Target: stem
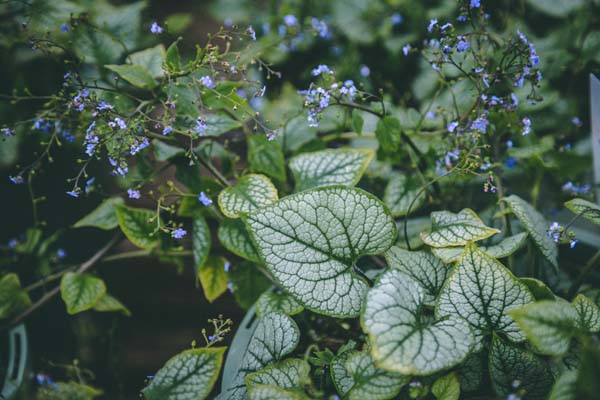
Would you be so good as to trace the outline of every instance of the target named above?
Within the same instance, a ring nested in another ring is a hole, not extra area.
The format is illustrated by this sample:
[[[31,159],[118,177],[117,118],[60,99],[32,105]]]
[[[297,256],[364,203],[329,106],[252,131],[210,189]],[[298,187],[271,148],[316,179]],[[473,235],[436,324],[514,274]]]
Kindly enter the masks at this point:
[[[60,292],[60,284],[48,292],[43,295],[39,300],[34,303],[27,309],[18,315],[9,322],[1,327],[0,328],[0,332],[4,332],[20,323],[35,311],[51,300],[56,295]],[[87,271],[93,266],[113,247],[121,240],[122,236],[121,234],[117,234],[91,257],[79,266],[76,273],[81,274]]]
[[[581,285],[592,271],[593,271],[596,266],[600,265],[600,250],[598,250],[585,266],[571,286],[568,292],[568,298],[572,298],[576,294],[579,289]]]

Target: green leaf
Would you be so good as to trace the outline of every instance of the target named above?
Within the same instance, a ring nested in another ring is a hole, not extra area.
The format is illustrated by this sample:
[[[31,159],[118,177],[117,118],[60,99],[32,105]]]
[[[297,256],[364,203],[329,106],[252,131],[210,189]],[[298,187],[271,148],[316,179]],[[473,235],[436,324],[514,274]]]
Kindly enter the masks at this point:
[[[165,21],[165,26],[167,27],[170,34],[179,34],[184,32],[189,26],[193,22],[193,18],[191,14],[187,13],[175,13],[168,16]]]
[[[586,200],[577,198],[569,201],[565,203],[565,206],[575,214],[581,214],[581,216],[598,225],[600,225],[600,207],[596,204]]]
[[[454,213],[446,211],[431,212],[432,228],[430,233],[421,233],[421,237],[424,243],[433,247],[464,246],[468,242],[482,240],[500,232],[500,231],[494,228],[488,227],[484,224],[474,211],[470,209],[463,209],[458,213]]]
[[[311,188],[336,184],[350,186],[356,185],[362,176],[374,154],[372,150],[338,149],[328,149],[326,150],[301,154],[291,159],[289,165],[296,183],[296,191],[302,191]]]
[[[93,307],[93,310],[99,312],[120,312],[126,316],[131,316],[131,313],[129,309],[117,299],[109,294],[105,293],[100,299]]]
[[[153,147],[155,156],[157,160],[162,161],[166,161],[176,156],[185,154],[185,150],[183,148],[167,144],[161,140],[157,139],[153,139],[152,142]]]
[[[181,68],[181,60],[179,51],[178,47],[179,39],[171,44],[168,48],[166,52],[165,59],[165,66],[168,71],[172,73],[178,72]]]
[[[461,362],[469,353],[475,341],[467,322],[452,315],[447,318],[433,320],[422,312],[426,296],[425,290],[415,281],[400,271],[392,269],[385,272],[368,292],[364,311],[361,320],[363,330],[368,334],[372,348],[372,354],[377,364],[381,368],[407,375],[428,375],[451,367]]]
[[[355,109],[352,113],[352,127],[355,132],[360,135],[362,134],[362,130],[364,125],[364,118],[361,116],[360,111]]]
[[[527,237],[527,233],[523,232],[504,239],[496,245],[486,246],[481,246],[480,249],[495,258],[502,258],[507,257],[517,251],[525,242]],[[444,261],[446,263],[456,262],[461,256],[465,248],[455,247],[442,247],[440,248],[432,248],[433,254]]]
[[[293,358],[289,358],[267,366],[255,372],[246,375],[245,380],[246,385],[249,390],[255,385],[272,385],[277,386],[283,389],[300,389],[306,383],[310,381],[310,365],[304,360]]]
[[[431,389],[436,399],[441,400],[458,400],[460,396],[460,384],[456,373],[450,373],[437,379],[433,384]]]
[[[135,245],[140,248],[150,250],[158,245],[158,237],[155,231],[157,226],[156,221],[157,216],[155,211],[147,209],[132,208],[120,205],[115,208],[119,225],[127,238]]]
[[[164,75],[163,70],[163,64],[165,60],[165,49],[163,45],[159,44],[157,46],[133,53],[128,56],[127,59],[132,65],[139,65],[145,68],[153,78],[160,78]]]
[[[546,234],[548,226],[547,222],[542,215],[529,204],[519,197],[515,195],[511,195],[502,199],[509,205],[511,210],[521,222],[533,241],[546,259],[556,268],[558,268],[558,250],[556,245],[550,237]]]
[[[352,351],[347,358],[344,365],[352,384],[349,389],[344,395],[344,398],[350,400],[385,400],[390,399],[396,396],[404,385],[408,382],[409,378],[396,373],[390,372],[377,368],[374,361],[368,353],[364,352],[356,352]]]
[[[114,72],[124,80],[137,87],[143,89],[153,89],[157,84],[148,69],[140,65],[131,65],[127,64],[123,65],[116,65],[105,65],[106,68]]]
[[[271,287],[272,285],[271,281],[267,279],[261,270],[259,270],[257,265],[245,262],[247,263],[233,264],[230,268],[229,274],[233,287],[233,294],[238,304],[244,309],[248,309],[253,306],[261,294]]]
[[[125,203],[121,197],[113,197],[103,201],[97,208],[96,208],[73,225],[74,228],[87,227],[94,227],[105,230],[112,230],[119,225],[116,213],[116,207]]]
[[[483,380],[483,373],[485,369],[484,364],[483,355],[481,351],[480,353],[471,353],[457,370],[461,391],[466,392],[472,392],[478,390]]]
[[[548,400],[577,400],[577,379],[578,375],[577,371],[571,371],[567,370],[560,375],[553,384],[552,389],[548,397]]]
[[[393,245],[384,255],[389,266],[402,272],[407,275],[420,284],[425,291],[426,296],[425,301],[429,303],[433,302],[437,296],[450,272],[450,268],[446,266],[438,259],[428,252],[422,251],[409,251]]]
[[[600,391],[600,380],[598,380],[598,372],[600,369],[600,349],[597,343],[588,340],[581,350],[580,359],[581,357],[580,366],[578,373],[576,386],[577,390],[577,400],[596,400]]]
[[[259,318],[272,312],[282,313],[288,315],[294,315],[303,311],[304,309],[301,304],[300,304],[290,296],[286,294],[269,291],[265,291],[258,299],[256,303],[256,313]]]
[[[589,298],[581,294],[578,294],[572,303],[577,313],[577,326],[580,328],[592,333],[600,332],[600,307]]]
[[[251,174],[243,177],[233,186],[225,188],[218,195],[218,203],[221,210],[228,218],[238,218],[241,214],[245,214],[262,207],[267,206],[277,201],[278,197],[277,190],[269,178],[263,175],[255,174]]]
[[[492,386],[494,390],[499,396],[506,397],[512,393],[521,392],[525,393],[524,398],[533,400],[537,399],[541,400],[544,399],[551,387],[553,378],[550,372],[540,359],[530,352],[526,351],[514,346],[494,335],[489,356],[489,370]]]
[[[515,277],[511,272],[495,259],[479,249],[473,244],[469,244],[447,281],[439,296],[436,309],[436,316],[461,316],[470,323],[479,346],[482,342],[482,337],[493,332],[502,332],[514,341],[522,341],[526,339],[524,335],[507,312],[533,301],[533,297],[528,288]]]
[[[211,243],[211,235],[210,230],[206,222],[205,218],[199,215],[196,215],[193,220],[192,233],[192,249],[194,261],[194,269],[197,278],[199,276],[201,268],[206,262],[210,253]]]
[[[355,382],[353,377],[346,367],[346,361],[354,354],[359,352],[352,350],[347,350],[335,356],[331,362],[330,369],[331,378],[338,393],[343,397],[350,391]]]
[[[75,382],[71,381],[72,382],[57,382],[53,385],[47,385],[39,388],[36,394],[36,400],[92,400],[103,395],[103,391],[93,387]]]
[[[309,400],[309,398],[301,393],[293,392],[283,389],[273,385],[254,385],[249,388],[248,393],[248,400]],[[232,399],[239,399],[236,397]]]
[[[585,4],[585,0],[528,0],[529,5],[530,4],[538,10],[551,16],[560,18],[565,17],[573,11],[579,8]]]
[[[525,333],[528,339],[538,350],[544,354],[553,355],[561,355],[567,352],[572,337],[576,330],[578,316],[574,307],[567,302],[560,300],[554,301],[544,300],[526,305],[509,313]]]
[[[379,120],[377,124],[375,133],[378,140],[380,148],[387,153],[392,153],[396,152],[401,141],[401,128],[400,123],[397,118],[391,117],[388,116]]]
[[[61,291],[61,296],[67,307],[67,312],[72,315],[93,308],[102,298],[106,292],[106,286],[102,280],[94,276],[72,272],[67,272],[62,278],[60,287]]]
[[[203,133],[204,136],[219,136],[225,133],[229,132],[242,126],[242,124],[238,121],[233,119],[227,115],[222,113],[216,113],[214,114],[209,114],[203,117],[207,125]]]
[[[14,273],[9,273],[0,278],[0,321],[11,317],[26,309],[31,305],[31,301],[27,292],[22,289],[18,275]]]
[[[156,374],[149,385],[141,391],[147,400],[201,400],[207,398],[219,375],[226,346],[215,348],[205,348],[186,350],[171,358]]]
[[[228,280],[228,275],[225,269],[225,264],[227,261],[221,257],[216,257],[209,257],[205,263],[199,267],[199,277],[206,299],[211,303],[227,290]]]
[[[394,222],[382,203],[371,195],[359,189],[336,186],[310,190],[286,197],[274,204],[255,211],[244,218],[270,272],[282,287],[305,307],[315,312],[343,318],[357,316],[360,312],[367,287],[366,282],[352,271],[354,263],[361,255],[382,253],[391,246],[397,234]]]
[[[262,264],[263,263],[246,227],[240,219],[232,219],[226,218],[221,223],[218,229],[218,238],[222,245],[229,251],[238,256],[258,264]]]
[[[425,203],[426,199],[425,193],[424,191],[419,194],[419,188],[413,180],[402,174],[394,174],[386,186],[383,199],[385,204],[389,207],[393,216],[404,216],[409,212],[409,208],[412,204],[410,211],[414,211],[420,208]]]
[[[225,389],[219,397],[229,400],[246,399],[246,386],[244,380],[247,374],[254,372],[270,364],[278,361],[295,349],[299,341],[300,333],[296,323],[289,317],[285,315],[276,313],[272,313],[266,315],[260,320],[244,354],[240,366],[230,387]]]
[[[537,279],[533,278],[529,278],[523,277],[525,278],[519,278],[521,282],[525,284],[529,289],[533,295],[536,301],[543,300],[554,300],[557,298],[547,285],[543,282]]]
[[[259,134],[249,136],[248,141],[248,154],[247,156],[250,167],[253,171],[266,174],[278,180],[285,181],[286,179],[285,165],[283,152],[280,144],[276,141],[269,141],[266,136]]]

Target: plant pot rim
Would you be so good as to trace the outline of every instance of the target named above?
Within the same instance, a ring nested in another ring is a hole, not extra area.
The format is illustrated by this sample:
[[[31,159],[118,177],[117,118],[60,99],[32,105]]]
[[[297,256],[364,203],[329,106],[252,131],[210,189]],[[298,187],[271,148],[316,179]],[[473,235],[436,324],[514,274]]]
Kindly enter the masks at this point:
[[[0,394],[2,399],[8,400],[14,397],[23,386],[28,368],[29,360],[29,343],[25,324],[22,323],[8,331],[8,364],[4,381],[2,385]]]

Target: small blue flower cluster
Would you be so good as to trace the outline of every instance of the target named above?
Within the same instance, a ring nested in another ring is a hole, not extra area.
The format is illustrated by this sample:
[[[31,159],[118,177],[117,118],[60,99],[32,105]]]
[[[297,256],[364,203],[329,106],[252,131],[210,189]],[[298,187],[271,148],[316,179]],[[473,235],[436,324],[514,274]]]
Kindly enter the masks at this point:
[[[574,232],[570,231],[567,232],[567,230],[557,222],[553,222],[550,226],[547,231],[547,236],[551,238],[555,243],[560,243],[562,238],[564,237],[564,242],[568,243],[571,249],[575,247],[579,240],[575,238]]]
[[[589,195],[591,192],[592,187],[590,184],[578,185],[577,185],[570,181],[567,181],[562,187],[562,191],[570,194],[574,196],[583,195]]]

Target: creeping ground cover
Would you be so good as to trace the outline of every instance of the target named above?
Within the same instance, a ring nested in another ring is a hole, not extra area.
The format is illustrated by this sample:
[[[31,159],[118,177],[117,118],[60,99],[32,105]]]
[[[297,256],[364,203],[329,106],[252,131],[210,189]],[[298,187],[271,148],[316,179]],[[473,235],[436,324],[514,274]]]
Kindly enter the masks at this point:
[[[596,399],[600,390],[600,81],[600,2],[596,0],[449,0],[215,1],[165,3],[156,1],[10,0],[1,3],[0,157],[3,223],[0,252],[0,398],[48,400],[136,399],[159,400],[318,400]]]

